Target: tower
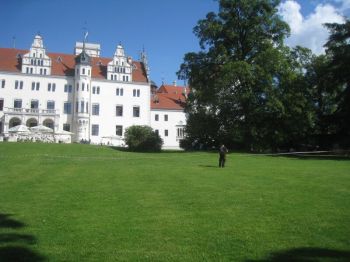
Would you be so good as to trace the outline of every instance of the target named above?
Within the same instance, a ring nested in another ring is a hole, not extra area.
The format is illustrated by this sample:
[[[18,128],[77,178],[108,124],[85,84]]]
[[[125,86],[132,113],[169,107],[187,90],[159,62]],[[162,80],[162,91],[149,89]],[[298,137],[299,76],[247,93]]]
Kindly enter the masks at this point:
[[[90,93],[91,85],[91,76],[92,72],[91,61],[91,57],[86,53],[85,48],[85,43],[84,41],[83,49],[81,53],[75,58],[75,73],[74,104],[74,116],[73,120],[75,128],[75,140],[78,142],[83,140],[87,141],[90,140],[90,113],[91,91]]]
[[[148,61],[146,53],[143,47],[143,50],[140,55],[140,59],[144,66],[146,73],[148,81],[150,81],[150,75],[149,77],[150,70],[148,65]]]

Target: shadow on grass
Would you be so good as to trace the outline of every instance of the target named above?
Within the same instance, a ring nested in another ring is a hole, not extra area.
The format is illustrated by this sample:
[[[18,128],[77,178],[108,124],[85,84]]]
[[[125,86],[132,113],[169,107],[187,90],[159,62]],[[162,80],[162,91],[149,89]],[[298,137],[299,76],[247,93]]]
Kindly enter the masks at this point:
[[[267,259],[259,260],[249,260],[245,262],[300,262],[323,261],[327,261],[331,262],[334,261],[341,262],[350,261],[350,251],[343,251],[331,249],[321,248],[298,248],[294,249],[272,253]]]
[[[31,250],[28,246],[36,243],[36,239],[33,235],[14,233],[2,233],[0,236],[0,261],[23,261],[34,262],[45,261],[46,259],[35,251]],[[26,226],[23,222],[13,219],[10,214],[0,214],[0,228],[6,228],[13,229],[17,230]]]
[[[3,243],[14,242],[18,243],[18,242],[26,244],[34,244],[36,243],[36,239],[34,236],[26,234],[9,233],[7,234],[0,234],[0,244]]]
[[[272,155],[272,157],[282,157],[294,159],[307,160],[328,160],[345,161],[350,161],[350,156],[340,155],[321,155],[295,154],[291,154],[289,155]]]
[[[13,228],[13,229],[17,228],[21,228],[25,226],[25,224],[19,221],[15,220],[11,218],[11,214],[1,214],[0,212],[0,228]]]
[[[34,262],[45,261],[46,259],[40,255],[33,251],[28,248],[20,246],[9,246],[5,247],[1,247],[0,250],[0,261],[8,262],[13,261],[20,262],[24,261],[29,262]]]
[[[199,165],[199,167],[212,168],[220,168],[218,166],[214,165]]]

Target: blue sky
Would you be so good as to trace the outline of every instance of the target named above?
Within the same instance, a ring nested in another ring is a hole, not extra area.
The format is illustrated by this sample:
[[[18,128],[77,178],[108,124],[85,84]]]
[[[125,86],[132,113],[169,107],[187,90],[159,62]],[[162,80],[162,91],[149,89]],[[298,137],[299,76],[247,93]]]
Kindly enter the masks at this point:
[[[0,47],[12,47],[14,36],[16,48],[29,49],[34,36],[38,31],[43,36],[45,46],[49,52],[72,53],[76,41],[82,41],[85,27],[89,30],[88,42],[101,43],[101,57],[112,57],[118,43],[122,43],[127,54],[138,60],[140,51],[145,47],[149,60],[151,78],[159,85],[163,82],[170,83],[177,79],[176,75],[185,53],[199,50],[198,40],[194,35],[192,31],[198,20],[204,18],[207,13],[218,9],[218,1],[208,0],[104,0],[97,1],[80,0],[0,0]],[[317,53],[322,52],[322,44],[319,43],[317,47],[311,45],[317,42],[324,42],[325,30],[321,35],[322,26],[317,26],[317,23],[323,23],[325,19],[330,22],[343,20],[342,16],[349,15],[350,0],[288,0],[283,2],[280,9],[281,14],[292,26],[292,37],[288,40],[290,45],[300,44],[310,47]],[[310,33],[317,38],[312,40],[310,45]],[[182,80],[177,83],[183,85]]]

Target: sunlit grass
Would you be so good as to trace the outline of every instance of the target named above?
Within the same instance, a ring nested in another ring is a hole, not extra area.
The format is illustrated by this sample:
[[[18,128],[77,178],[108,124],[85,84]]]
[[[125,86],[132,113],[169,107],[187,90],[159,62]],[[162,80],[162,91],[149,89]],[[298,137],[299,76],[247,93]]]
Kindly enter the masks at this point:
[[[37,260],[42,259],[53,261],[139,261],[238,261],[266,259],[276,252],[289,252],[300,248],[335,251],[341,258],[350,246],[350,160],[305,159],[237,154],[228,155],[227,168],[218,169],[218,156],[214,153],[187,153],[183,152],[147,153],[122,152],[111,148],[84,145],[0,143],[0,259],[10,257],[13,250]]]

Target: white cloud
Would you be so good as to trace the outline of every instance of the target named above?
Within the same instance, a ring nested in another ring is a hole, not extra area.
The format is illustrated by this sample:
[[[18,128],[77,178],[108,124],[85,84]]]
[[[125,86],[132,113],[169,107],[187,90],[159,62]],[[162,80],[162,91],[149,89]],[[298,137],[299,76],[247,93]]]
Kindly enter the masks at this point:
[[[329,34],[327,30],[323,25],[325,23],[343,23],[344,19],[342,15],[340,15],[340,11],[330,4],[318,4],[311,14],[305,17],[300,13],[301,8],[300,4],[294,0],[288,0],[280,4],[279,9],[279,13],[282,17],[289,25],[291,29],[291,36],[286,41],[287,45],[292,46],[300,45],[311,49],[316,54],[324,53],[324,48],[323,46],[327,41]],[[335,0],[341,2],[343,8],[347,3],[349,4],[350,0]]]

